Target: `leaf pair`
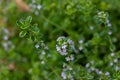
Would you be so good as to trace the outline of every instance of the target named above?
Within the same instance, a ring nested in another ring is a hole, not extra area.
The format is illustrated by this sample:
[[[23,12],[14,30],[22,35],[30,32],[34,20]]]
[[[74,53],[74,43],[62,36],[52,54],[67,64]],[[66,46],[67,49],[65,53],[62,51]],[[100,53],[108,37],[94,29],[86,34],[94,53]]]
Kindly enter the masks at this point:
[[[22,29],[27,29],[29,27],[32,20],[32,18],[33,17],[29,16],[24,20],[22,19],[16,21],[18,22],[16,22],[18,26]]]
[[[29,26],[30,28],[30,24],[32,20],[32,18],[33,17],[29,16],[24,20],[23,19],[17,20],[16,24],[17,22],[17,25],[21,28],[19,29],[23,29],[22,30],[19,34],[20,37],[24,37],[25,36],[27,32],[26,30]]]
[[[32,34],[31,35],[29,34],[27,35],[30,37],[32,36],[30,35],[34,36],[32,35],[37,35],[37,34],[39,31],[38,25],[36,24],[31,25],[32,17],[30,16],[28,16],[25,20],[21,19],[16,22],[17,24],[20,28],[21,29],[23,30],[19,33],[20,38],[21,37],[24,37],[26,34],[30,32],[31,33],[32,30]],[[29,28],[29,29],[28,30],[28,28]]]

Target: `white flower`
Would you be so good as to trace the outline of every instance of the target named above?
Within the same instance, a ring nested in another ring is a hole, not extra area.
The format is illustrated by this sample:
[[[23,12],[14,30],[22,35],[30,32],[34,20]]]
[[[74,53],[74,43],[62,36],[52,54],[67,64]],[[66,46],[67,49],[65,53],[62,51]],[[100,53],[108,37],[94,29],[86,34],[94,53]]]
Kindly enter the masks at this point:
[[[73,61],[74,60],[74,56],[72,55],[69,56],[65,58],[67,62],[68,61]]]
[[[95,69],[96,68],[92,67],[91,70],[94,71]]]
[[[5,34],[9,34],[9,32],[7,28],[4,28],[4,30]]]
[[[103,18],[104,18],[108,15],[103,11],[99,11],[101,12],[98,12],[98,17]]]
[[[108,72],[106,72],[105,75],[108,76],[111,74]]]
[[[56,46],[56,50],[59,51],[61,50],[59,46],[57,44]]]
[[[114,59],[114,63],[117,63],[118,61],[118,59]]]
[[[8,51],[8,43],[2,43],[2,44],[6,51],[7,49]]]
[[[92,26],[90,26],[90,30],[94,30],[94,27]]]
[[[113,64],[114,63],[110,62],[110,66],[113,66]]]
[[[70,72],[72,69],[73,71],[72,67],[69,67]]]
[[[71,62],[72,61],[74,60],[74,56],[72,55],[70,55]]]
[[[41,61],[41,64],[45,64],[45,62],[43,61]]]
[[[44,50],[40,53],[43,55],[45,55],[46,54]]]
[[[98,12],[98,15],[101,15],[101,12]]]
[[[109,31],[108,34],[111,35],[112,33],[112,31]]]
[[[109,23],[111,21],[108,20],[105,22]]]
[[[95,71],[98,75],[99,74],[99,70],[97,69],[95,69]]]
[[[35,3],[37,1],[33,0],[32,1],[32,3]]]
[[[92,61],[90,61],[91,64],[95,64],[94,63],[93,59]]]
[[[108,19],[106,22],[108,27],[111,27],[112,25]]]
[[[45,45],[43,41],[41,43],[42,48],[43,47],[45,47]]]
[[[7,51],[14,48],[15,47],[13,43],[10,41],[6,42],[3,42],[2,45],[6,51]]]
[[[35,48],[37,48],[38,50],[39,47],[38,43],[37,45],[36,43]]]
[[[36,16],[40,14],[39,13],[38,11],[35,11],[35,14]]]
[[[70,80],[74,80],[72,75],[70,74],[68,74],[68,79]]]
[[[9,37],[6,35],[5,37],[4,35],[4,40],[8,40]]]
[[[51,57],[50,53],[49,55],[48,53],[47,58]]]
[[[101,72],[100,70],[98,74],[102,74],[102,70]]]
[[[70,44],[74,45],[74,42],[72,40],[68,39],[67,42]]]
[[[107,26],[110,27],[113,25],[110,23],[108,23]]]
[[[61,39],[65,39],[65,37],[63,36],[59,37],[58,36],[57,41],[63,40]]]
[[[45,49],[48,50],[50,48],[47,46],[45,46]]]
[[[80,41],[79,39],[79,43],[82,44],[83,42],[82,38]]]
[[[81,45],[79,48],[80,51],[84,49],[83,48]]]
[[[90,63],[87,63],[85,66],[87,69],[90,65]]]
[[[111,53],[112,58],[115,54],[116,53]]]
[[[32,8],[34,8],[34,10],[37,6],[33,4],[31,4]]]
[[[41,5],[37,5],[37,7],[39,10],[43,7]]]
[[[66,49],[67,47],[67,45],[63,45],[62,48],[62,49]]]
[[[65,72],[63,71],[61,74],[61,76],[64,80],[67,79]]]
[[[70,61],[70,57],[66,57],[66,59],[65,57],[66,61]]]
[[[67,55],[67,53],[66,48],[61,48],[60,46],[56,45],[56,50],[62,55]],[[65,46],[64,45],[64,47],[65,47]]]
[[[72,40],[68,39],[63,36],[59,37],[58,37],[56,41],[59,43],[56,45],[56,50],[62,55],[67,55],[69,53],[67,52],[69,47],[73,49],[74,50],[75,49],[74,46],[74,42]]]

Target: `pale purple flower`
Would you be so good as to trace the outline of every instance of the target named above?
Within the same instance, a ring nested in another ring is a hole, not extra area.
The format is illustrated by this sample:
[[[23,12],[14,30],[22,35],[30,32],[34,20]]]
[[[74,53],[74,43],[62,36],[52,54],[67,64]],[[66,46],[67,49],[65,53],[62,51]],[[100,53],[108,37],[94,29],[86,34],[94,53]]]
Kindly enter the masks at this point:
[[[7,39],[9,38],[7,34],[5,37],[4,35],[4,40],[9,40]]]
[[[80,51],[84,49],[83,48],[81,45],[79,48]]]
[[[108,23],[107,26],[110,27],[113,25],[110,23]]]
[[[108,72],[106,72],[105,75],[108,76],[111,74]]]
[[[67,60],[65,61],[70,61],[70,57],[69,56],[65,58]]]
[[[43,7],[41,5],[37,5],[37,7],[39,10]]]
[[[65,37],[63,36],[59,37],[58,36],[57,41],[63,40],[61,39],[65,39]]]
[[[69,55],[71,56],[67,56],[66,59],[65,57],[66,61],[73,61],[74,60],[74,56],[73,55]]]
[[[45,62],[43,61],[41,61],[41,64],[45,64]]]
[[[112,31],[109,31],[108,34],[111,35],[112,33]]]
[[[82,44],[84,42],[81,38],[81,40],[79,40],[79,43]]]
[[[94,28],[93,26],[90,26],[90,29],[91,31],[95,29]]]
[[[90,63],[87,63],[85,66],[87,69],[90,65]]]
[[[60,37],[58,37],[57,40],[58,44],[56,46],[56,50],[62,55],[67,55],[68,53],[68,48],[71,47],[71,49],[75,50],[74,49],[74,42],[72,40],[65,38],[67,37],[62,36]],[[61,44],[61,42],[62,42],[62,43]]]
[[[37,44],[35,46],[35,48],[39,49],[37,48],[41,47]]]
[[[112,52],[110,55],[111,55],[112,57],[116,54]]]
[[[99,71],[98,74],[102,74],[102,71]]]
[[[68,78],[67,77],[64,71],[61,73],[61,76],[64,80]]]
[[[110,62],[110,66],[113,66],[113,62]]]
[[[118,61],[117,57],[115,60],[114,58],[114,63],[117,63]]]

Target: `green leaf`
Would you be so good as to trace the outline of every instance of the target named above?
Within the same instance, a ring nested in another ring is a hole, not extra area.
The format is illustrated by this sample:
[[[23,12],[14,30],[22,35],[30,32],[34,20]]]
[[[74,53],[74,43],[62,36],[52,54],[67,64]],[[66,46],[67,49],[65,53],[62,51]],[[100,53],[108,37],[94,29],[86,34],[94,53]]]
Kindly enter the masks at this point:
[[[21,22],[23,21],[17,20],[16,22],[17,26],[22,26],[23,23]]]
[[[21,31],[19,34],[20,37],[24,37],[25,36],[27,32],[25,31]]]
[[[25,21],[26,24],[30,24],[32,20],[32,17],[30,16],[28,16]]]
[[[25,29],[29,27],[28,23],[27,25],[26,25],[24,20],[20,19],[22,20],[17,20],[16,23],[21,29]]]
[[[32,27],[32,31],[37,33],[38,32],[39,32],[38,24],[34,24]]]
[[[35,37],[33,36],[31,36],[31,40],[34,41],[35,41]]]
[[[109,47],[112,52],[116,50],[116,49],[115,45],[111,44],[110,47]]]
[[[17,26],[21,27],[20,28],[24,25],[23,20],[17,20],[16,22]]]

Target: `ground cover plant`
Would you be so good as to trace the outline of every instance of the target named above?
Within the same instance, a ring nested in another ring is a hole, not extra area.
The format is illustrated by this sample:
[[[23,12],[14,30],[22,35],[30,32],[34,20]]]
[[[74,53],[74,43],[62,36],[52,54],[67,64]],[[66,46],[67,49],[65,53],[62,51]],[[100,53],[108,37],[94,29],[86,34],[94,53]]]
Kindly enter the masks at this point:
[[[120,38],[120,33],[119,29],[120,23],[120,0],[0,0],[0,80],[119,80],[120,78],[120,42],[119,44]]]

